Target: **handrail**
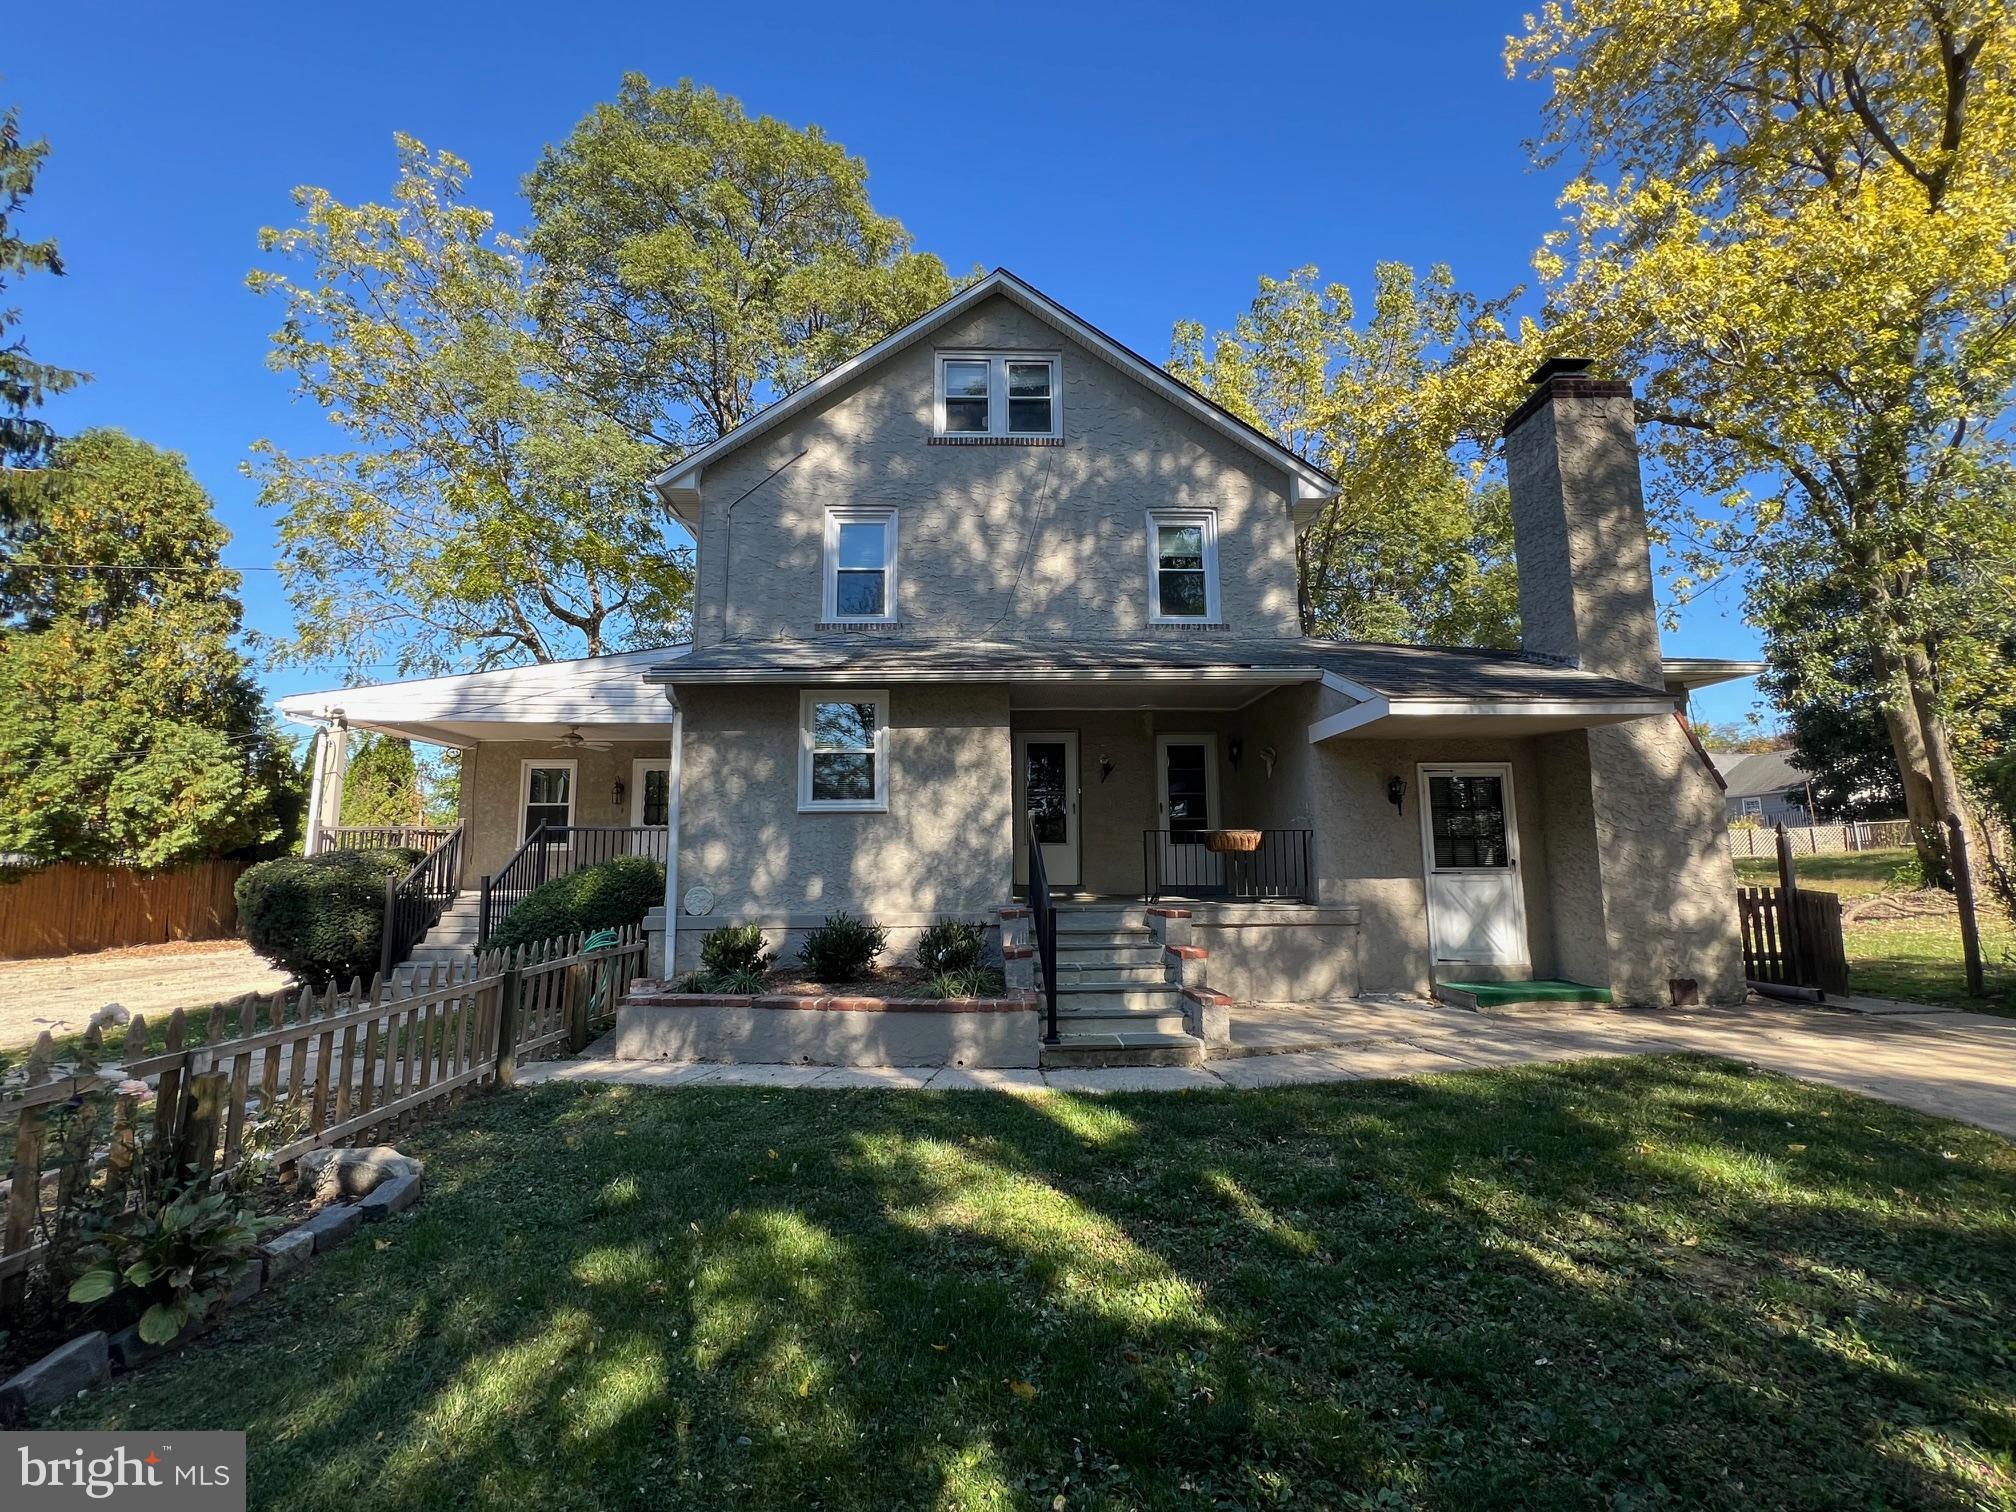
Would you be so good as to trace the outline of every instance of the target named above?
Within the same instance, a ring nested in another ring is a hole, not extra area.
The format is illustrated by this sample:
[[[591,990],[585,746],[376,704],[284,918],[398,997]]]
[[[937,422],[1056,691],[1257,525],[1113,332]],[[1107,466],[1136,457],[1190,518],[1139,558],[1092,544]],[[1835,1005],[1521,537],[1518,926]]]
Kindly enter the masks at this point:
[[[1206,842],[1207,831],[1178,831],[1151,829],[1143,832],[1145,899],[1151,904],[1168,895],[1187,897],[1215,897],[1241,901],[1313,901],[1312,829],[1272,829],[1255,831],[1261,840],[1253,850],[1213,851]]]
[[[394,966],[404,962],[415,946],[459,894],[462,884],[462,858],[463,824],[458,823],[404,875],[387,877],[381,932],[379,983],[387,981]]]
[[[318,850],[389,848],[409,848],[430,850],[445,840],[453,830],[444,827],[423,825],[393,826],[326,826],[318,826]]]
[[[1029,888],[1030,911],[1044,998],[1045,1024],[1043,1042],[1049,1045],[1059,1044],[1057,993],[1057,927],[1055,906],[1052,898],[1033,812],[1028,820]]]
[[[668,831],[665,825],[631,826],[564,826],[541,823],[495,872],[481,879],[477,943],[485,944],[517,904],[538,885],[620,856],[641,855],[663,863],[667,856]]]

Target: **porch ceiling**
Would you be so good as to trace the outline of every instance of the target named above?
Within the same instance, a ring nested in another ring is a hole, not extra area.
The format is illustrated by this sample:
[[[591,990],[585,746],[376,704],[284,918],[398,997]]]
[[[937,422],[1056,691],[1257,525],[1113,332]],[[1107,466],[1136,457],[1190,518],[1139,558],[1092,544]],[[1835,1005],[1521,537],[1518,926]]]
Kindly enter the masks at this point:
[[[586,740],[597,744],[637,742],[666,745],[672,736],[671,720],[660,723],[598,723],[589,718],[576,722],[417,721],[351,717],[346,720],[351,729],[391,735],[426,743],[464,748],[487,743],[536,743],[549,740],[557,743],[576,727]]]
[[[1672,717],[1676,711],[1671,699],[1577,701],[1407,700],[1372,698],[1309,725],[1309,739],[1313,744],[1333,739],[1381,739],[1530,736],[1608,725],[1655,717]]]

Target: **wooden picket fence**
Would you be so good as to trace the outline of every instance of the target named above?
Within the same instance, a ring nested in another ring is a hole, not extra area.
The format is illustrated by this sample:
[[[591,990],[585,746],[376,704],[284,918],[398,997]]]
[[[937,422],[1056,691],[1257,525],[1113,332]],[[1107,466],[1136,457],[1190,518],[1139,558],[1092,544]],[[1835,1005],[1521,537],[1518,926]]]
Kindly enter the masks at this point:
[[[1746,978],[1754,983],[1800,987],[1845,995],[1849,985],[1842,916],[1839,895],[1796,888],[1789,892],[1777,887],[1740,886],[1737,893]]]
[[[175,941],[231,938],[237,931],[234,885],[247,863],[214,859],[167,872],[63,863],[37,869],[0,868],[0,959],[27,959]]]
[[[383,1135],[446,1107],[448,1100],[482,1087],[512,1083],[519,1065],[582,1046],[607,1023],[642,963],[646,946],[639,927],[630,926],[608,948],[586,952],[582,935],[436,964],[371,991],[355,981],[346,989],[249,996],[193,1014],[177,1009],[158,1050],[143,1017],[134,1017],[125,1031],[122,1063],[62,1075],[46,1032],[14,1090],[0,1089],[0,1139],[13,1123],[4,1223],[0,1228],[0,1305],[19,1295],[22,1277],[43,1253],[49,1217],[79,1180],[101,1179],[118,1188],[135,1159],[145,1098],[138,1090],[115,1097],[109,1141],[91,1154],[90,1169],[52,1164],[47,1149],[50,1117],[81,1093],[127,1081],[151,1084],[153,1148],[202,1178],[220,1175],[240,1164],[249,1125],[289,1111],[300,1132],[264,1157],[280,1165],[315,1149]]]

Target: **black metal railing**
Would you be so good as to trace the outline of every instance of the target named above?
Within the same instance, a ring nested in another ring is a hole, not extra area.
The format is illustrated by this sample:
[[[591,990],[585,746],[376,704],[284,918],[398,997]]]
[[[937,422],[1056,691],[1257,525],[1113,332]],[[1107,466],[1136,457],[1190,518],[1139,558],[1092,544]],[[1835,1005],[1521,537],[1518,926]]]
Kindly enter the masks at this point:
[[[1313,831],[1306,829],[1276,829],[1253,831],[1178,831],[1150,829],[1144,832],[1144,872],[1147,900],[1152,903],[1163,897],[1214,898],[1241,901],[1312,901],[1312,865]],[[1213,849],[1208,838],[1218,832],[1230,837],[1259,835],[1259,843],[1253,849]]]
[[[664,863],[667,858],[667,826],[553,826],[541,824],[496,872],[482,879],[477,941],[483,944],[525,896],[544,883],[620,856],[639,855]]]
[[[403,875],[387,877],[381,937],[380,981],[408,958],[414,948],[457,897],[461,889],[463,825],[458,824],[446,832],[421,860]]]
[[[442,843],[453,831],[449,828],[430,826],[319,826],[319,851],[393,848],[431,851]]]
[[[1031,814],[1028,827],[1029,873],[1029,904],[1032,937],[1035,943],[1044,1001],[1044,1021],[1043,1042],[1052,1045],[1059,1044],[1057,993],[1057,917],[1035,824],[1036,816]]]

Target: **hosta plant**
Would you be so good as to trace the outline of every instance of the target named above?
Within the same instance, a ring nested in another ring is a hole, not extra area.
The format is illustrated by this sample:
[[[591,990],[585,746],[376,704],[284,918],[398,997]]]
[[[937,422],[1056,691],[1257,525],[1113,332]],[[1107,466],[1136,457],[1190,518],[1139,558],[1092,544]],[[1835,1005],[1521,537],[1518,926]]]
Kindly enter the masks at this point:
[[[84,1268],[73,1281],[68,1293],[70,1301],[89,1305],[115,1299],[139,1311],[139,1337],[147,1343],[168,1343],[223,1298],[250,1267],[259,1237],[279,1220],[257,1218],[248,1204],[228,1191],[210,1192],[195,1186],[154,1210],[124,1215],[99,1230],[79,1252]]]

